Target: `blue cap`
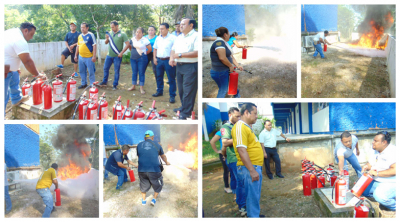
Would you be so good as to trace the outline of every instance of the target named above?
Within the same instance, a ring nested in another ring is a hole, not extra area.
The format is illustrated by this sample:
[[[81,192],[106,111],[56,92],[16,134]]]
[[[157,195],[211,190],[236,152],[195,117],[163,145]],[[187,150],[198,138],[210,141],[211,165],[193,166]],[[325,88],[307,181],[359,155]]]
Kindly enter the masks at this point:
[[[145,133],[145,137],[150,137],[154,136],[154,135],[153,131],[149,130],[148,129]]]

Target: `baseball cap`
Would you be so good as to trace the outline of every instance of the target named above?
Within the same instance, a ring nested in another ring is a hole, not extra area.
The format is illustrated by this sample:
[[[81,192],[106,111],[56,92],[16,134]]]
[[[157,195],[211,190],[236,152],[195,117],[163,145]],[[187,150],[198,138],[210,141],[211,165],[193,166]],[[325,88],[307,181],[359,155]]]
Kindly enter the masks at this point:
[[[145,137],[150,137],[154,136],[154,135],[153,131],[149,130],[148,129],[145,133]]]
[[[76,26],[77,26],[76,22],[71,22],[70,25],[73,24]]]

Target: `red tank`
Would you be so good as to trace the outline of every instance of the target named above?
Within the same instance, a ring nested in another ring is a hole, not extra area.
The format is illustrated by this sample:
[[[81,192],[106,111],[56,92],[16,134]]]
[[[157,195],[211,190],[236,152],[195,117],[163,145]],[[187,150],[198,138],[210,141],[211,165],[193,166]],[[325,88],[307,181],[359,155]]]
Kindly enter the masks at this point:
[[[79,104],[79,120],[83,120],[84,118],[85,113],[89,102],[86,98],[86,91],[85,91],[81,100]]]
[[[53,101],[56,102],[61,102],[63,99],[63,82],[58,78],[62,76],[62,74],[60,74],[56,76],[56,80],[52,82],[53,88]]]
[[[122,118],[123,112],[122,114],[123,108],[123,107],[120,100],[121,100],[121,96],[119,96],[113,107],[113,120],[121,120]]]
[[[55,205],[57,206],[61,206],[61,200],[60,189],[58,188],[54,190],[55,192],[56,197],[56,201]]]
[[[346,197],[347,189],[346,180],[342,178],[340,178],[336,181],[334,189],[335,193],[335,203],[336,205],[340,205],[342,206],[346,204]]]
[[[23,96],[30,95],[31,91],[31,85],[28,80],[28,76],[24,81],[22,87],[21,85],[22,93]]]
[[[94,82],[92,86],[89,91],[89,98],[92,98],[93,96],[93,101],[97,103],[98,101],[98,88],[94,85],[97,84],[98,84],[98,82]]]
[[[373,180],[372,176],[366,173],[364,173],[359,179],[356,184],[355,184],[351,190],[351,194],[352,193],[357,197],[359,198],[365,190],[370,184]]]
[[[125,120],[132,120],[133,118],[133,113],[130,107],[129,106],[129,100],[127,100],[127,106],[126,106],[124,111],[123,114],[124,112],[122,119]]]
[[[303,192],[304,196],[310,196],[312,192],[311,191],[311,184],[310,175],[307,171],[306,173],[302,175],[303,187]]]
[[[317,188],[317,181],[316,174],[313,172],[310,177],[311,185],[311,189],[313,189]]]
[[[99,100],[98,109],[98,119],[101,120],[107,120],[108,118],[108,102],[106,100],[105,91],[100,98]]]
[[[94,97],[96,96],[92,95],[92,97],[89,101],[87,108],[88,109],[84,111],[88,114],[86,114],[86,119],[89,120],[97,120],[97,111],[98,105],[96,101],[94,101]]]
[[[130,180],[131,182],[135,182],[135,178],[133,170],[131,170],[133,169],[129,170],[129,174]]]
[[[317,188],[321,188],[325,187],[325,178],[324,174],[319,174],[317,182]]]
[[[324,52],[328,51],[327,50],[327,44],[324,44]]]
[[[330,179],[330,183],[331,187],[333,187],[335,182],[337,178],[337,176],[333,174]]]
[[[76,79],[75,81],[74,78],[73,78],[75,74],[75,72],[69,79],[67,83],[67,101],[70,102],[74,102],[76,98]]]
[[[46,81],[42,88],[43,92],[43,99],[44,105],[44,109],[51,109],[52,107],[52,89],[50,85],[49,85],[47,81]]]
[[[145,118],[145,113],[143,109],[142,108],[143,101],[139,102],[137,106],[136,105],[136,109],[133,112],[133,119],[136,120],[144,120]]]
[[[33,105],[38,105],[42,104],[42,86],[44,83],[39,77],[32,85],[32,91],[33,101]]]
[[[228,95],[235,95],[237,94],[238,82],[238,78],[239,74],[237,72],[233,71],[234,72],[230,73],[229,78]]]
[[[348,191],[349,189],[349,183],[350,185],[349,178],[349,172],[346,170],[343,171],[344,177],[345,181],[346,179],[346,185]]]
[[[247,59],[247,48],[242,48],[242,59]]]

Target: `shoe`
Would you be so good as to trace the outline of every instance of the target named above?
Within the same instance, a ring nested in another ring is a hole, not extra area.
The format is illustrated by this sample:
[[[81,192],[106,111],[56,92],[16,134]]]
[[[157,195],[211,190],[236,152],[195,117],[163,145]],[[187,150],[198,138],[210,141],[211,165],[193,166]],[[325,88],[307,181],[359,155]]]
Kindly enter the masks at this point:
[[[9,214],[11,211],[5,211],[5,215]]]
[[[174,112],[182,111],[182,107],[177,108],[173,109]]]
[[[107,83],[106,82],[102,82],[98,85],[101,86],[107,86]]]
[[[265,218],[265,215],[261,215],[260,213],[259,217],[261,218]]]
[[[229,188],[224,188],[224,191],[227,193],[232,193],[232,190],[228,187]]]
[[[146,200],[143,200],[142,198],[142,205],[146,205]]]
[[[63,68],[65,67],[61,64],[56,66],[59,68]]]
[[[113,89],[111,90],[115,90],[113,91],[117,90],[117,86],[113,86]]]
[[[158,97],[163,95],[163,93],[157,92],[151,96],[156,97]]]
[[[55,210],[56,212],[56,209],[54,205],[53,208],[51,212],[52,214]]]
[[[79,77],[79,75],[76,71],[74,74],[74,77]]]
[[[156,202],[156,199],[153,198],[151,202],[151,205],[154,206],[155,206]]]
[[[271,175],[272,176],[268,175],[267,175],[270,180],[273,180],[273,176]]]
[[[238,211],[240,212],[242,217],[246,216],[247,214],[247,212],[245,208],[242,208]]]
[[[281,174],[277,174],[276,176],[280,178],[284,178],[285,177]]]
[[[170,97],[169,102],[171,103],[175,103],[175,97]]]
[[[15,104],[13,104],[13,107],[20,105],[20,104],[29,100],[29,95],[24,95],[26,96],[22,96],[21,100],[19,101]]]
[[[82,89],[87,87],[87,84],[83,85],[82,85],[78,87],[78,89]]]
[[[179,120],[187,120],[187,117],[181,116],[179,116]]]

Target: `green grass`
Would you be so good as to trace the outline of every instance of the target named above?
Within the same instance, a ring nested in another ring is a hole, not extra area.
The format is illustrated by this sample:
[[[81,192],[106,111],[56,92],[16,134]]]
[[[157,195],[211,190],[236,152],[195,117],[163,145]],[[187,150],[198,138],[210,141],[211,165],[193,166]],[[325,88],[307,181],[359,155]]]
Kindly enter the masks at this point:
[[[212,149],[210,142],[203,140],[202,147],[203,147],[202,151],[203,161],[206,160],[214,159],[214,158],[218,159],[219,157],[217,153]],[[217,149],[219,150],[220,149],[220,145],[218,141],[216,144]]]

